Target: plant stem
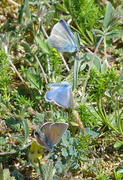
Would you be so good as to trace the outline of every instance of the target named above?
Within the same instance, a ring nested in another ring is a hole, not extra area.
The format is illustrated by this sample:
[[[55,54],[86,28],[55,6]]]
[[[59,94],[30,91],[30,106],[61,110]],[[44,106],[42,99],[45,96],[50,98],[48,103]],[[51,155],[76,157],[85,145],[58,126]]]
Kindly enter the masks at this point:
[[[17,6],[20,7],[21,5],[16,2],[12,0],[8,0],[8,1]]]
[[[27,85],[22,77],[14,65],[10,59],[9,58],[9,62],[12,67],[22,82],[27,86]]]
[[[42,168],[40,162],[40,161],[37,157],[37,160],[39,165],[40,177],[41,175],[43,180],[44,180]]]
[[[46,84],[48,84],[47,78],[43,68],[37,56],[35,54],[35,57],[41,69],[45,79]]]
[[[107,59],[106,54],[106,36],[104,34],[104,59]]]
[[[5,53],[6,51],[7,58],[10,64],[20,79],[25,85],[29,91],[32,96],[32,93],[25,81],[20,74],[10,59],[10,57],[8,55],[8,45],[4,47],[5,49]]]
[[[16,172],[17,173],[18,172],[30,164],[30,162],[27,163],[18,169],[10,173],[11,175]]]
[[[90,72],[94,59],[94,58],[99,47],[104,37],[102,36],[99,41],[93,55],[89,68],[86,78],[85,83],[83,88],[82,97],[81,101],[83,101],[85,93],[85,88],[86,90],[87,83],[89,76]]]
[[[73,84],[73,90],[75,90],[77,86],[78,72],[78,59],[77,61],[76,56],[74,56],[74,71]]]
[[[63,56],[61,52],[60,51],[60,55],[64,64],[65,64],[67,70],[69,73],[70,70]]]
[[[49,7],[50,7],[50,4],[45,0],[43,0],[45,4]]]

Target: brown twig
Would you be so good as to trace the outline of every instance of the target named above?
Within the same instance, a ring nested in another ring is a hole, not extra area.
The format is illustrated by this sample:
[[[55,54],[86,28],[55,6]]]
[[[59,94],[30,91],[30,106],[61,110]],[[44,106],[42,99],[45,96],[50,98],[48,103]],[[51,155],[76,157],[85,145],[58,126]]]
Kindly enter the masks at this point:
[[[32,93],[25,81],[20,74],[10,59],[8,59],[10,64],[20,79],[25,85],[29,91],[30,93],[31,95]]]
[[[0,152],[0,155],[5,155],[17,153],[21,150],[15,151],[17,150],[9,152]],[[23,150],[29,146],[31,146],[29,145],[33,142],[30,143],[22,148],[21,151],[22,149]]]
[[[84,49],[88,52],[92,54],[94,53],[89,49],[86,47],[85,47],[83,43],[80,43],[81,47],[82,45]]]
[[[37,56],[35,56],[36,59],[41,69],[45,79],[46,84],[48,84],[47,78],[43,68]]]
[[[20,7],[21,5],[16,2],[12,0],[8,0],[8,1],[17,6]]]

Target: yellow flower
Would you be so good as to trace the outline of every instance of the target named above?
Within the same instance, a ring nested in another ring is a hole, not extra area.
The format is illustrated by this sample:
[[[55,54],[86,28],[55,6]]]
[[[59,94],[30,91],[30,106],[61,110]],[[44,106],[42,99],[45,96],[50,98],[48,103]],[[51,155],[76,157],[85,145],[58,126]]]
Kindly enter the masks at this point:
[[[28,156],[30,161],[34,166],[39,167],[38,161],[37,158],[39,159],[41,164],[45,164],[46,163],[43,159],[42,161],[42,155],[44,151],[44,148],[38,145],[36,141],[33,141],[30,148],[29,155]]]

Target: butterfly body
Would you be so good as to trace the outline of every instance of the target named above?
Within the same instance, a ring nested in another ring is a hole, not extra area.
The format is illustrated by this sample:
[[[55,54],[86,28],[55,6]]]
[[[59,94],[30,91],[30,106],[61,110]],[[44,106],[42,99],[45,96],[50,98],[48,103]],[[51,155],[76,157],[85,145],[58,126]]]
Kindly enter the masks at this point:
[[[48,40],[49,44],[51,47],[57,48],[55,49],[60,52],[64,52],[73,53],[79,50],[79,48],[76,44],[72,33],[70,29],[67,25],[65,21],[61,19],[57,24],[56,23],[51,32],[50,38],[49,36]]]

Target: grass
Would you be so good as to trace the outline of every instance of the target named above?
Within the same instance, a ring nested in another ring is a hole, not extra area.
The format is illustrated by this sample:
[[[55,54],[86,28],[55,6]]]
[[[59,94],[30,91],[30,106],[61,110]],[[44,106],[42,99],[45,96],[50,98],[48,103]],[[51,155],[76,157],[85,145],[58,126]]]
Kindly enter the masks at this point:
[[[79,0],[75,1],[70,0],[56,1],[26,1],[16,0],[2,1],[0,9],[2,15],[0,17],[0,99],[0,164],[1,179],[38,179],[39,174],[41,179],[89,179],[106,180],[110,179],[119,180],[123,178],[123,121],[123,101],[123,70],[122,37],[123,33],[122,26],[122,2],[116,5],[115,1],[107,4],[92,0],[84,1]],[[75,41],[81,50],[74,54],[60,53],[48,45],[48,37],[53,27],[60,19],[71,20],[70,26],[75,35]],[[59,122],[68,123],[69,127],[59,143],[54,147],[53,152],[47,152],[35,143],[35,139],[33,135],[34,131],[39,129],[44,122]],[[48,89],[47,85],[51,83],[59,83],[64,81],[72,83],[75,89],[72,89],[74,97],[74,110],[66,109],[51,103],[45,101],[44,97]],[[83,44],[88,47],[81,48]]]

